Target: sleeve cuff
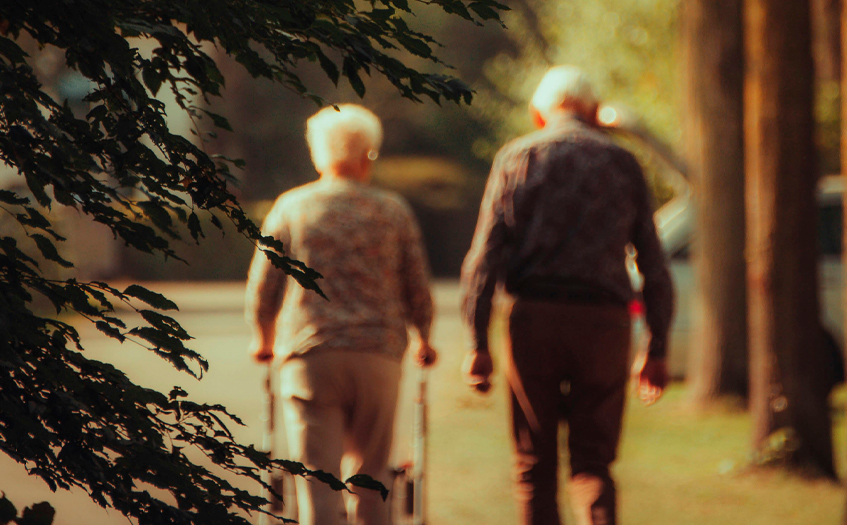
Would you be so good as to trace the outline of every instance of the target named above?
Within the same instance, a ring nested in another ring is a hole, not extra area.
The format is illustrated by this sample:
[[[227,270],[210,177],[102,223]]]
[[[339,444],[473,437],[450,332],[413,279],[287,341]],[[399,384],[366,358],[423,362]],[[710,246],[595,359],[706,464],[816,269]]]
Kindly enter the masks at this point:
[[[650,342],[648,348],[648,356],[652,358],[662,359],[666,357],[667,349],[666,340],[653,338]]]

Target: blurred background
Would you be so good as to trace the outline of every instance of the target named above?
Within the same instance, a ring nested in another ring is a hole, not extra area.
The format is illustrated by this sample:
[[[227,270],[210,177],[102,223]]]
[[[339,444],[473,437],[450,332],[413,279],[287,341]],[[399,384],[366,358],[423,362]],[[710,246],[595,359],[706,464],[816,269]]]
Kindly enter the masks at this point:
[[[532,129],[526,104],[539,79],[552,63],[577,64],[589,74],[603,100],[620,102],[633,109],[655,136],[673,146],[680,147],[680,78],[678,8],[674,0],[578,3],[564,0],[556,2],[516,2],[506,19],[508,31],[492,25],[477,28],[435,10],[419,12],[411,22],[430,31],[443,46],[439,56],[452,67],[443,70],[463,79],[478,92],[471,107],[431,102],[411,103],[381,78],[366,78],[367,94],[361,101],[343,79],[338,87],[332,85],[317,66],[304,65],[301,74],[305,83],[331,103],[354,101],[369,107],[382,119],[386,132],[374,183],[400,192],[414,206],[425,233],[435,277],[456,277],[472,232],[480,197],[494,152],[507,140]],[[218,138],[205,146],[211,151],[247,161],[238,175],[237,194],[258,222],[279,193],[316,178],[304,139],[305,120],[319,108],[314,103],[267,81],[252,79],[220,53],[227,84],[222,100],[214,100],[212,110],[227,116],[234,132],[217,130]],[[207,256],[225,246],[231,257],[217,265],[203,264],[173,265],[114,248],[116,254],[102,256],[103,261],[79,260],[80,269],[92,276],[123,276],[136,279],[197,280],[236,280],[243,277],[252,249],[234,236],[227,236],[197,248],[186,246],[183,252],[189,263],[209,260]],[[78,104],[89,88],[82,79],[62,69],[61,58],[45,53],[39,62],[42,75],[61,97]],[[672,191],[662,181],[650,150],[632,142],[654,183],[659,204],[669,199]],[[190,135],[193,125],[174,110],[171,116],[172,127]],[[98,231],[91,231],[92,243],[107,248]],[[431,71],[432,67],[411,56],[407,61]],[[80,240],[79,253],[90,253],[87,240]]]
[[[303,81],[329,102],[359,102],[382,118],[386,137],[372,183],[399,192],[410,202],[422,227],[435,282],[438,315],[434,338],[443,358],[431,377],[431,445],[429,506],[432,524],[513,523],[505,387],[500,379],[490,397],[475,397],[461,385],[458,368],[465,346],[458,316],[457,276],[468,248],[491,159],[502,143],[531,129],[526,103],[544,72],[551,64],[568,63],[582,67],[590,75],[602,100],[629,108],[641,134],[611,132],[641,159],[659,208],[697,185],[679,182],[680,168],[689,157],[691,135],[684,132],[691,114],[684,90],[692,63],[684,45],[683,3],[678,0],[514,0],[505,18],[507,31],[495,26],[474,27],[423,9],[412,21],[432,33],[441,44],[440,57],[478,93],[470,107],[409,102],[381,79],[366,79],[367,95],[361,101],[347,84],[331,85],[318,68],[302,70]],[[692,246],[696,225],[690,211],[666,226],[684,231],[668,248],[677,289],[678,312],[672,334],[671,367],[675,382],[663,404],[649,409],[631,404],[618,468],[624,524],[840,524],[844,506],[843,489],[835,482],[751,469],[751,422],[742,399],[729,397],[704,409],[691,408],[689,387],[690,353],[701,320]],[[178,319],[196,339],[195,347],[210,361],[211,371],[203,382],[185,389],[226,405],[248,423],[239,436],[249,442],[261,443],[262,371],[246,356],[249,333],[242,320],[242,286],[254,247],[232,229],[205,228],[208,237],[199,245],[187,243],[177,249],[189,264],[158,259],[123,247],[104,229],[70,213],[63,218],[63,230],[74,233],[66,247],[82,278],[158,282],[150,286],[180,304]],[[268,82],[253,80],[221,56],[228,88],[212,110],[228,117],[233,129],[205,145],[210,151],[245,160],[236,191],[252,218],[260,223],[278,193],[317,178],[304,141],[305,121],[318,106]],[[818,160],[811,176],[828,182],[819,188],[819,212],[822,322],[841,343],[843,329],[842,184],[839,174],[841,37],[839,27],[840,0],[815,0],[812,20],[815,69],[815,142]],[[166,389],[186,378],[148,365],[149,357],[121,349],[92,330],[83,332],[86,349],[127,369],[143,384]],[[59,507],[58,524],[125,522],[75,498],[64,511],[61,500],[28,481],[8,458],[0,458],[2,476],[21,480],[16,499],[24,503],[43,494]],[[60,68],[60,61],[44,52],[40,72],[63,97],[79,104],[88,87]],[[844,392],[837,387],[831,397],[837,471],[845,473]],[[398,463],[407,452],[409,404],[406,404],[398,424]],[[173,118],[172,125],[188,134],[192,124]],[[11,174],[0,174],[3,184],[14,184]]]

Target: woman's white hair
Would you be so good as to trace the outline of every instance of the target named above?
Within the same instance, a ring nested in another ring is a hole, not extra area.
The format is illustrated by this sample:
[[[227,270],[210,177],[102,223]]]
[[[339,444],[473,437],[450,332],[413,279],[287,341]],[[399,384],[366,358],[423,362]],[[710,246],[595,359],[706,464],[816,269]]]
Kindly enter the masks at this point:
[[[532,98],[530,104],[545,118],[557,109],[564,106],[573,105],[580,106],[586,110],[593,110],[598,104],[594,90],[587,76],[579,69],[573,66],[563,65],[550,68],[541,81]]]
[[[377,116],[364,107],[353,104],[343,104],[336,107],[327,106],[308,119],[306,129],[306,137],[313,162],[319,173],[333,166],[350,162],[359,162],[365,155],[374,160],[382,143],[383,135],[382,126]]]

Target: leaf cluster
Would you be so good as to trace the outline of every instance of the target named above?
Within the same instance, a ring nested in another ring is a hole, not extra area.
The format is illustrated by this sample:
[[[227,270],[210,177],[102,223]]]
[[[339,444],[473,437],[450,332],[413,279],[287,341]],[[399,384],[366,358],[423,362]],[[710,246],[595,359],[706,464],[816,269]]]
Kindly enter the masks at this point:
[[[491,131],[490,137],[475,144],[475,149],[489,159],[501,144],[517,135],[531,131],[532,123],[525,106],[549,66],[560,64],[570,64],[581,68],[591,79],[602,101],[620,103],[637,110],[647,127],[668,143],[674,143],[679,134],[680,83],[678,78],[678,19],[679,0],[658,0],[651,2],[636,0],[598,0],[591,2],[573,2],[569,0],[521,0],[513,3],[515,9],[508,14],[507,21],[511,30],[506,34],[513,41],[516,52],[511,55],[502,54],[486,63],[486,75],[493,89],[482,91],[475,101],[473,109],[488,121]],[[523,82],[513,82],[513,71],[521,71]]]
[[[80,487],[100,506],[113,507],[142,524],[247,523],[239,512],[262,512],[267,501],[224,479],[222,471],[273,489],[261,479],[261,471],[277,469],[327,482],[336,490],[348,490],[347,485],[385,489],[368,478],[341,481],[321,471],[310,471],[297,462],[271,459],[264,453],[236,442],[226,425],[243,423],[221,405],[200,404],[186,399],[187,392],[175,386],[168,395],[135,384],[112,365],[83,357],[77,330],[62,321],[43,319],[13,311],[2,322],[23,326],[22,336],[0,347],[0,451],[25,465],[30,474],[40,476],[53,490]],[[173,311],[177,306],[161,295],[135,284],[121,291],[102,283],[55,283],[44,293],[58,302],[73,301],[78,312],[92,320],[105,334],[121,340],[134,339],[185,372],[198,376],[209,367],[205,360],[182,344],[191,338],[174,319],[150,308]],[[137,312],[149,325],[129,329],[114,314],[115,297]],[[149,492],[150,487],[169,493],[173,501],[167,502]],[[204,458],[205,466],[196,461],[197,452]]]
[[[0,3],[0,161],[20,176],[21,187],[0,189],[0,213],[18,227],[18,235],[0,233],[0,449],[55,488],[81,487],[100,505],[113,507],[143,523],[246,523],[240,512],[259,511],[266,502],[219,476],[221,470],[260,483],[260,470],[281,469],[318,478],[341,490],[348,486],[324,473],[308,471],[296,463],[270,459],[263,453],[234,441],[225,423],[241,423],[222,406],[190,402],[178,387],[167,395],[136,385],[112,365],[84,358],[79,334],[66,317],[70,314],[86,318],[108,336],[145,347],[183,371],[200,378],[209,364],[185,345],[191,338],[173,318],[161,313],[177,307],[161,295],[136,285],[119,290],[106,283],[51,278],[48,266],[72,269],[73,263],[62,256],[63,237],[52,224],[50,211],[57,207],[72,209],[109,228],[114,237],[141,251],[179,260],[173,241],[204,238],[201,215],[219,229],[225,220],[266,253],[273,263],[305,287],[320,293],[318,273],[287,256],[280,241],[263,235],[232,194],[233,169],[243,166],[240,161],[207,154],[203,142],[215,132],[201,132],[200,120],[227,131],[227,119],[208,110],[210,98],[221,96],[226,82],[214,58],[221,52],[232,57],[254,77],[268,78],[320,103],[324,102],[301,82],[296,67],[303,61],[318,63],[334,83],[345,77],[360,95],[364,93],[362,75],[383,74],[406,98],[469,102],[472,91],[456,78],[418,72],[391,56],[403,49],[437,64],[434,39],[406,24],[415,4],[429,4],[474,23],[498,19],[503,6],[492,0],[312,0],[145,0],[6,0]],[[52,51],[89,84],[83,111],[55,97],[35,72],[41,51]],[[169,108],[156,96],[168,90],[177,107],[195,122],[194,140],[173,132],[167,121]],[[145,324],[131,328],[116,313],[115,304],[123,304],[140,315]],[[203,455],[208,468],[189,458],[189,449]],[[45,300],[56,312],[42,312],[33,305]],[[375,488],[370,480],[355,478],[349,484]],[[166,502],[150,492],[153,487],[171,495]]]
[[[312,472],[295,462],[271,459],[263,452],[236,442],[226,424],[242,422],[220,405],[198,404],[187,399],[185,391],[175,386],[168,395],[136,385],[112,365],[85,358],[80,352],[66,349],[61,335],[47,340],[0,349],[0,451],[25,464],[30,474],[43,478],[52,490],[78,487],[86,491],[93,501],[104,507],[113,507],[142,524],[247,523],[242,512],[262,512],[267,501],[220,476],[221,471],[252,481],[271,491],[260,475],[263,470],[282,470],[327,482],[336,490],[348,490],[347,485],[323,472]],[[153,487],[169,494],[172,501],[166,501],[152,492]],[[370,487],[373,481],[350,479],[351,484]],[[140,289],[128,291],[141,297],[150,293]],[[162,299],[147,297],[157,304]]]
[[[55,514],[55,510],[48,502],[41,502],[25,508],[19,517],[17,514],[17,510],[13,503],[0,492],[0,525],[7,525],[11,523],[18,525],[52,525]]]

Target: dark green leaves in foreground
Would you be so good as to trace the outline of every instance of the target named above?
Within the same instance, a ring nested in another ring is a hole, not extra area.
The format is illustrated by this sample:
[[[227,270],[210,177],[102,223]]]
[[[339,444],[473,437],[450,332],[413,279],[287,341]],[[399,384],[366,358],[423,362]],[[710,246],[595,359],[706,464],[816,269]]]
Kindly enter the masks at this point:
[[[24,509],[18,517],[16,507],[0,492],[0,525],[6,525],[12,523],[19,525],[51,525],[53,522],[55,511],[49,503],[45,502],[37,503]]]
[[[212,53],[228,54],[254,77],[267,78],[320,103],[324,100],[303,84],[296,71],[304,61],[318,64],[334,84],[346,78],[361,96],[367,75],[382,75],[410,100],[470,102],[472,91],[458,79],[418,71],[397,58],[407,53],[439,66],[434,39],[408,25],[413,9],[425,4],[475,23],[497,19],[502,6],[493,0],[381,0],[373,3],[350,0],[273,1],[172,0],[5,0],[0,3],[0,164],[19,176],[0,190],[0,450],[54,489],[81,488],[100,506],[114,508],[141,524],[248,524],[247,514],[262,512],[267,501],[231,480],[239,479],[252,489],[272,489],[261,481],[261,471],[282,470],[319,479],[341,491],[349,485],[290,461],[269,459],[266,454],[236,442],[226,425],[242,423],[222,406],[192,402],[178,386],[167,395],[135,384],[112,365],[85,358],[76,325],[83,318],[107,336],[150,351],[190,375],[200,378],[209,364],[188,346],[191,337],[170,314],[178,307],[159,293],[134,284],[121,290],[104,282],[77,281],[60,235],[52,225],[56,213],[76,214],[103,225],[114,238],[140,251],[179,260],[174,242],[203,240],[205,223],[221,229],[225,220],[303,286],[320,294],[319,273],[288,257],[280,241],[263,235],[233,196],[234,170],[243,162],[207,154],[203,147],[211,129],[230,130],[226,117],[210,112],[210,100],[224,92],[224,78]],[[20,513],[4,498],[0,500],[0,523],[50,524],[53,509],[38,503]],[[56,64],[82,87],[83,99],[72,102],[59,97],[45,64]],[[196,125],[192,139],[171,132],[165,110],[184,112]],[[348,484],[384,492],[384,487],[357,476]],[[173,110],[155,97],[165,93],[176,101]],[[118,312],[133,312],[132,323]]]

